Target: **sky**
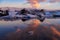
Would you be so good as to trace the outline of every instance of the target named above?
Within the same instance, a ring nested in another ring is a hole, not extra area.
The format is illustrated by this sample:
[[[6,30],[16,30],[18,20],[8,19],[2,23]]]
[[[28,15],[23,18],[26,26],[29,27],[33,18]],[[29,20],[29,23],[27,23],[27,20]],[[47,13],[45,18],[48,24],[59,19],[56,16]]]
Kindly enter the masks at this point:
[[[0,0],[0,7],[12,7],[25,8],[30,8],[31,6],[29,2],[28,4],[28,0]],[[60,9],[60,0],[37,0],[40,6],[40,8],[47,9]],[[30,1],[31,1],[32,0],[30,0]]]

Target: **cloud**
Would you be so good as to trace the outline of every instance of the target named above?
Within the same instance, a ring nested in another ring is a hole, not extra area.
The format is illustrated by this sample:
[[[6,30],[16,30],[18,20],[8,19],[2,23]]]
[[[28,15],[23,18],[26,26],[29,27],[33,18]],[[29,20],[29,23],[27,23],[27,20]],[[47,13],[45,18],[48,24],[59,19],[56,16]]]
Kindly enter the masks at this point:
[[[39,2],[60,2],[60,0],[36,0]]]
[[[26,0],[16,0],[18,1],[14,0],[0,0],[0,2],[25,2]],[[34,1],[41,2],[60,2],[60,0],[36,0]],[[35,0],[28,0],[27,1],[31,1],[31,2]]]
[[[39,9],[40,8],[47,9],[60,9],[60,2],[59,4],[60,0],[22,0],[23,1],[19,0],[21,1],[17,0],[18,1],[14,0],[0,0],[0,7],[19,7],[20,9],[20,7],[24,8],[24,7],[28,8],[32,7],[31,5],[33,4],[34,4],[34,5],[33,6],[34,9],[34,6],[35,5],[37,5],[37,4],[40,5]],[[35,6],[36,7],[37,7],[39,6]],[[33,1],[37,1],[35,2]],[[12,1],[12,2],[11,3],[11,1]],[[37,3],[35,4],[34,3]],[[39,3],[40,3],[41,4],[39,4]],[[51,8],[51,6],[52,6],[52,7]],[[32,4],[31,4],[31,3],[32,3]]]
[[[40,3],[41,7],[41,8],[46,9],[52,10],[56,10],[60,9],[60,4],[59,6],[60,3]]]

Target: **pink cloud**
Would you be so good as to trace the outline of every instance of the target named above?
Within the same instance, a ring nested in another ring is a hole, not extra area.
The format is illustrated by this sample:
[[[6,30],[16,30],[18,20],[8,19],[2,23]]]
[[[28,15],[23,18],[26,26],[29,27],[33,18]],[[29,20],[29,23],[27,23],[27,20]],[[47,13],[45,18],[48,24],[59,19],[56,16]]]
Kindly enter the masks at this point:
[[[39,2],[60,2],[60,0],[36,0]]]

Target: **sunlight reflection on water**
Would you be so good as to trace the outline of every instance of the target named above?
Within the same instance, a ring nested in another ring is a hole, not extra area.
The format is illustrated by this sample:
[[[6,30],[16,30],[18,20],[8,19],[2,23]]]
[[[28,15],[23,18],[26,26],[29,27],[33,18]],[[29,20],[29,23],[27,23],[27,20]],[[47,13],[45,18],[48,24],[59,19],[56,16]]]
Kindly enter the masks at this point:
[[[30,21],[22,22],[21,20],[11,21],[5,21],[1,20],[0,23],[0,27],[3,26],[1,27],[7,26],[5,27],[9,26],[7,27],[11,26],[14,27],[12,26],[17,26],[24,23],[28,24],[26,23],[31,23],[31,19]],[[60,19],[45,19],[43,23],[42,21],[41,24],[60,24]]]

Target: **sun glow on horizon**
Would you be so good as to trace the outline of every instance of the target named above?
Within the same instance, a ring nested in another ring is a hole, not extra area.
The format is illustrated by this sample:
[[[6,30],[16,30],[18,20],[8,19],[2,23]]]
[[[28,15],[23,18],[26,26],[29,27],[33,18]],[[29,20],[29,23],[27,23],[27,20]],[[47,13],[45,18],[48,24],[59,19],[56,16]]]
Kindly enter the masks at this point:
[[[37,8],[41,9],[39,8],[46,9],[56,9],[54,10],[59,9],[60,9],[60,2],[51,2],[53,3],[49,2],[45,2],[47,1],[41,2],[36,1],[38,0],[29,0],[31,1],[24,0],[20,1],[22,0],[16,0],[18,1],[14,0],[13,1],[11,0],[0,0],[0,7],[10,7],[23,8]]]

